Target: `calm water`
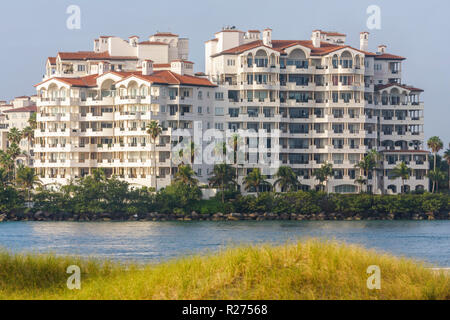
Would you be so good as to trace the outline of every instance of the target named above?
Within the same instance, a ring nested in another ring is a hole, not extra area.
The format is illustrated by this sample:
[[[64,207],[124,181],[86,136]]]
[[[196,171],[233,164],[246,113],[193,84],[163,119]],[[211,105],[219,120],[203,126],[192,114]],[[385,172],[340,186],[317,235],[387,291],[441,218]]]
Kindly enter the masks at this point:
[[[310,237],[326,239],[334,239],[351,243],[355,243],[382,251],[423,260],[442,267],[450,267],[450,221],[301,221],[283,222],[277,221],[255,222],[239,221],[241,222],[88,222],[84,223],[70,222],[12,222],[0,223],[0,246],[15,252],[31,251],[36,252],[50,252],[58,254],[72,254],[127,261],[157,262],[178,256],[210,250],[214,251],[229,245],[266,242],[279,243]]]

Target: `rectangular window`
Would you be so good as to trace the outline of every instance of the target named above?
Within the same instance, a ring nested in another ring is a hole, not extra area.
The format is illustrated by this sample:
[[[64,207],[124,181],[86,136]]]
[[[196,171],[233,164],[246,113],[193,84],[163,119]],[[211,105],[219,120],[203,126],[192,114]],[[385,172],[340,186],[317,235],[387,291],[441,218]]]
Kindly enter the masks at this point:
[[[78,65],[78,71],[81,72],[85,71],[86,66],[84,65]]]
[[[200,114],[202,114],[202,108],[203,107],[199,106],[197,112]]]

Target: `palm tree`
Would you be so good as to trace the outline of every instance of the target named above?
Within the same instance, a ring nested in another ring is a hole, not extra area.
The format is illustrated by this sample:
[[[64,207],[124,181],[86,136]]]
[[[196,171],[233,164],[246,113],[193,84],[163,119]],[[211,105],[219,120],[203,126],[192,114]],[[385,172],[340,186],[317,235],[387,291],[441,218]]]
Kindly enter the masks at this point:
[[[223,163],[224,164],[218,164],[214,165],[214,169],[213,170],[212,175],[209,179],[210,186],[216,187],[220,188],[222,197],[222,203],[224,203],[224,194],[226,189],[233,185],[236,185],[235,179],[236,179],[235,173],[231,166],[227,164]]]
[[[8,171],[4,168],[0,168],[0,188],[4,189],[8,184],[9,186],[9,175]]]
[[[436,165],[437,166],[436,162],[437,160],[437,154],[443,147],[443,143],[438,136],[432,136],[427,142],[428,147],[431,149],[434,155],[434,169],[435,173],[437,169]],[[433,181],[432,188],[432,192],[434,192],[436,185],[436,181]]]
[[[367,155],[371,161],[369,161],[370,165],[370,169],[372,173],[373,190],[372,191],[374,194],[377,190],[377,174],[376,172],[378,168],[379,161],[381,160],[381,156],[379,152],[375,149],[371,149],[368,153]]]
[[[363,175],[368,181],[368,178],[369,172],[373,171],[376,166],[376,162],[374,156],[371,154],[367,154],[363,159],[356,164],[355,165],[354,167],[359,169],[362,170]]]
[[[14,127],[10,129],[10,130],[7,134],[7,138],[11,144],[16,144],[18,145],[22,139],[22,135],[21,131]]]
[[[33,112],[30,116],[30,117],[28,121],[30,127],[34,130],[37,128],[36,113],[37,112]]]
[[[154,178],[155,184],[154,182],[155,187],[155,191],[157,191],[157,184],[156,163],[156,140],[162,132],[162,129],[158,122],[154,120],[153,120],[147,125],[147,129],[146,132],[150,137],[152,142],[153,148],[153,172]]]
[[[193,177],[197,174],[195,174],[190,165],[180,165],[177,172],[174,177],[174,181],[178,182],[182,182],[184,184],[191,186],[195,186],[198,184],[198,180]]]
[[[282,192],[286,190],[293,191],[299,184],[298,178],[297,174],[293,171],[291,167],[285,166],[280,166],[277,171],[275,175],[276,178],[279,178],[274,182],[274,186],[275,188],[278,184],[280,187]]]
[[[410,177],[411,172],[411,168],[408,167],[404,161],[403,161],[395,167],[392,172],[393,174],[392,176],[395,178],[401,178],[402,180],[402,193],[406,192],[405,191],[405,180],[409,179]]]
[[[444,158],[447,162],[448,166],[448,181],[449,179],[448,183],[449,191],[450,189],[450,148],[448,148],[444,153]]]
[[[34,168],[26,167],[22,165],[20,165],[17,170],[17,177],[16,181],[19,186],[25,190],[27,190],[27,197],[28,203],[30,200],[30,191],[35,188],[34,187],[35,185],[39,185],[42,183],[39,179],[37,174],[35,174]]]
[[[354,180],[354,182],[360,185],[360,191],[362,194],[363,190],[363,184],[364,186],[367,182],[367,179],[364,178],[364,176],[360,176],[362,175],[358,176],[358,178]]]
[[[30,150],[30,146],[34,138],[34,130],[29,126],[22,130],[22,137],[27,140],[27,151],[28,161],[30,165],[31,163],[31,157]]]
[[[270,183],[265,180],[266,176],[261,174],[261,172],[259,168],[254,168],[244,179],[244,185],[246,190],[249,191],[254,188],[256,191],[257,196],[259,196],[259,187],[263,185],[270,185]]]
[[[238,178],[238,150],[239,145],[242,141],[241,137],[236,133],[234,133],[231,138],[232,139],[233,151],[233,161],[235,166],[236,174],[236,178]]]
[[[332,176],[333,176],[333,167],[331,163],[325,162],[327,163],[322,164],[321,168],[315,170],[314,175],[317,180],[321,183],[319,184],[323,186],[327,193],[328,193],[328,178]]]
[[[439,182],[443,181],[445,179],[445,175],[444,172],[438,169],[439,170],[434,170],[429,172],[427,176],[432,182],[434,187],[435,184],[436,186],[436,191],[438,191],[438,188]]]
[[[226,161],[226,155],[227,153],[226,142],[218,142],[214,147],[214,153],[216,156],[220,156],[220,154],[223,158],[223,162],[225,165]]]

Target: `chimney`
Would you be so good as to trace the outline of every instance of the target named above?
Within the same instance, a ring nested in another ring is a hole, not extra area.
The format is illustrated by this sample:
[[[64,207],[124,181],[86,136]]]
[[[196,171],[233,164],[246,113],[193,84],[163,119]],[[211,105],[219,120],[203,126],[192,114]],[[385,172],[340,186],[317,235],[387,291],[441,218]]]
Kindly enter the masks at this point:
[[[311,36],[312,43],[315,48],[319,48],[321,45],[321,31],[319,30],[314,30],[312,33],[312,38]]]
[[[378,53],[385,53],[386,51],[387,46],[385,45],[379,45],[378,48]]]
[[[369,32],[361,32],[360,35],[360,50],[363,51],[368,51],[368,46]]]
[[[130,36],[129,39],[129,44],[130,46],[134,46],[134,47],[136,46],[139,39],[139,37],[137,36]]]
[[[144,60],[142,63],[142,75],[151,75],[153,72],[153,61],[151,60]]]
[[[272,29],[268,28],[266,28],[263,32],[263,43],[265,46],[272,47],[272,43],[271,38]]]

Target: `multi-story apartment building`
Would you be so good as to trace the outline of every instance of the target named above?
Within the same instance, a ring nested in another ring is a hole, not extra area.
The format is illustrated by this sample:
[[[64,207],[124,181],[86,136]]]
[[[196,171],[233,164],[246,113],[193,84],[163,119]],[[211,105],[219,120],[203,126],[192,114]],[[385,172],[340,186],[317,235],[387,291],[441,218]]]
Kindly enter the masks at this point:
[[[22,130],[30,125],[29,120],[32,114],[36,112],[37,109],[36,104],[37,96],[21,96],[13,99],[10,103],[0,102],[0,150],[5,150],[9,147],[9,142],[7,138],[8,133],[11,128],[15,128]],[[21,155],[16,159],[20,163],[26,163],[32,166],[33,148],[33,140],[22,139],[19,146],[26,154]]]
[[[182,145],[175,129],[184,129],[191,135],[195,126],[201,132],[210,128],[213,121],[212,106],[216,86],[204,77],[193,75],[193,63],[186,60],[188,56],[188,41],[170,33],[157,33],[144,42],[138,42],[138,36],[130,37],[128,42],[115,37],[101,37],[94,41],[94,50],[90,52],[60,53],[47,61],[47,72],[42,83],[36,85],[38,93],[38,106],[35,154],[35,166],[44,184],[64,184],[73,179],[92,173],[93,168],[103,168],[107,176],[115,175],[137,186],[153,186],[157,183],[158,189],[169,184],[178,164],[179,151],[176,156],[171,152],[174,145]],[[151,120],[157,120],[164,130],[154,145],[146,131],[146,127]],[[206,182],[209,166],[203,163],[194,163],[193,168],[197,173],[201,182]],[[190,154],[189,150],[180,147],[184,156]],[[153,159],[156,153],[156,165]]]
[[[407,190],[428,189],[427,171],[428,167],[428,153],[423,150],[423,103],[419,100],[422,90],[403,84],[401,78],[403,57],[387,53],[386,46],[379,46],[376,54],[368,51],[369,32],[360,33],[360,49],[346,45],[346,34],[313,30],[311,40],[272,40],[272,29],[260,30],[239,31],[232,27],[216,33],[214,38],[205,43],[205,65],[207,77],[217,85],[215,107],[215,127],[234,130],[248,129],[272,131],[279,130],[277,153],[281,164],[291,166],[298,173],[305,188],[313,188],[318,184],[312,172],[326,162],[332,163],[335,170],[328,187],[331,192],[354,192],[358,190],[354,181],[362,172],[354,167],[370,149],[377,149],[382,155],[382,166],[374,178],[370,172],[367,188],[376,192],[401,192],[401,180],[392,178],[392,169],[401,161],[405,161],[412,169],[412,174],[406,185]],[[275,168],[259,164],[258,156],[252,158],[249,152],[245,158],[247,162],[239,167],[239,181],[254,167],[261,167],[272,183]],[[262,142],[270,151],[273,147],[273,138],[261,138],[268,140]]]

